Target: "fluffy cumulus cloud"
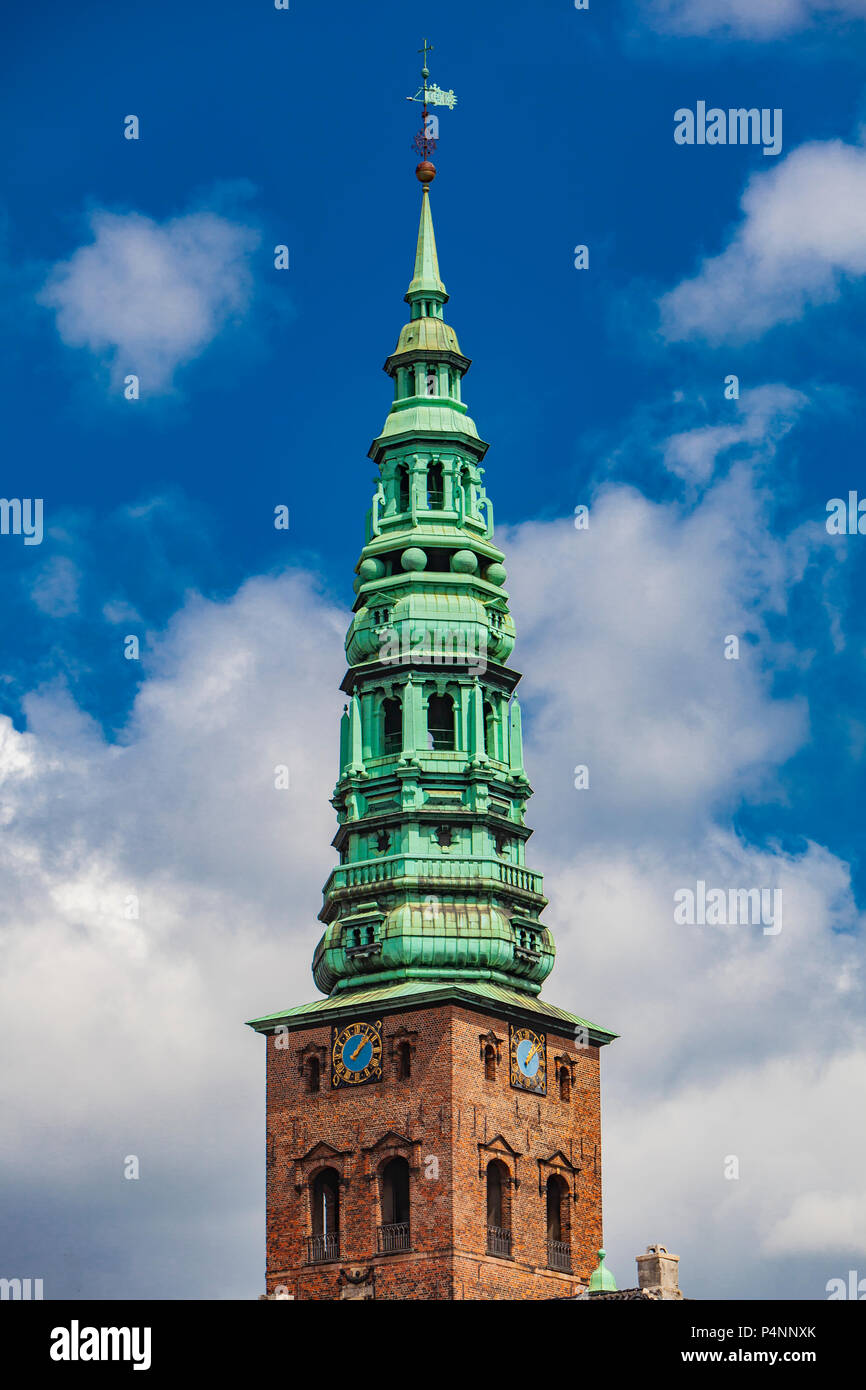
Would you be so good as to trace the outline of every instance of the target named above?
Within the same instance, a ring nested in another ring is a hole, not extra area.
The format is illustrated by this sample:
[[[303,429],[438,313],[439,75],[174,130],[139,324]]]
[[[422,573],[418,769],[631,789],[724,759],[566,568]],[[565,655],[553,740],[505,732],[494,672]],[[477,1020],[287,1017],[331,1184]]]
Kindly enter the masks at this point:
[[[814,1297],[862,1251],[862,1127],[851,1101],[864,1082],[862,935],[846,865],[825,846],[752,845],[733,829],[741,801],[779,796],[781,767],[810,735],[804,697],[775,693],[774,678],[799,660],[782,636],[789,594],[831,562],[822,529],[772,537],[758,465],[740,458],[723,467],[724,442],[696,497],[659,506],[634,488],[606,485],[595,498],[586,532],[565,521],[525,524],[506,536],[525,683],[527,763],[538,792],[530,805],[532,863],[544,871],[559,959],[545,995],[623,1034],[604,1054],[607,1241],[621,1283],[634,1278],[633,1254],[655,1239],[677,1250],[688,1293]],[[5,1193],[12,1211],[5,1251],[17,1271],[45,1276],[47,1295],[252,1296],[261,1291],[264,1050],[241,1020],[312,997],[309,969],[322,883],[329,869],[344,614],[299,574],[252,580],[221,604],[190,598],[150,653],[131,719],[113,744],[58,687],[31,696],[26,733],[0,724],[2,868]],[[677,925],[673,893],[702,879],[713,887],[781,889],[782,929]],[[724,660],[724,637],[741,634],[740,661]],[[142,1177],[124,1181],[123,1160],[138,1155]],[[276,765],[289,765],[290,791],[274,788]],[[589,767],[589,789],[574,789],[575,765]],[[724,1177],[733,1156],[740,1177]]]
[[[213,212],[195,212],[160,223],[138,213],[120,214],[99,210],[90,217],[92,240],[54,267],[39,297],[43,305],[55,311],[58,333],[67,345],[86,349],[110,366],[114,383],[132,373],[140,378],[142,394],[167,391],[178,368],[199,356],[228,322],[242,317],[251,296],[250,254],[259,242],[256,232]]]
[[[642,8],[652,24],[660,29],[685,36],[718,35],[760,41],[783,37],[813,26],[837,25],[866,17],[866,0],[727,0],[723,5],[714,0],[645,0]]]
[[[806,700],[773,693],[778,675],[811,659],[782,635],[791,596],[837,564],[817,526],[775,537],[768,522],[761,461],[732,463],[692,506],[655,504],[637,491],[607,486],[597,496],[587,531],[566,522],[522,526],[508,537],[512,596],[519,626],[518,665],[526,671],[527,761],[537,792],[529,810],[539,832],[530,844],[533,861],[544,869],[559,958],[547,995],[624,1034],[605,1054],[606,1242],[621,1280],[634,1279],[634,1253],[658,1239],[681,1253],[684,1280],[695,1295],[822,1297],[827,1279],[844,1273],[855,1246],[863,1258],[863,1127],[844,1099],[866,1079],[866,1032],[863,1025],[863,924],[852,895],[849,866],[824,846],[806,841],[796,850],[746,841],[733,827],[739,805],[783,798],[782,766],[811,735]],[[699,883],[723,889],[778,889],[782,927],[678,925],[674,917],[675,893]],[[724,660],[724,638],[740,634],[740,659]],[[791,405],[780,388],[770,388],[783,415]],[[574,788],[576,768],[588,769],[589,787]]]
[[[753,175],[741,200],[743,219],[722,253],[704,260],[697,273],[666,294],[660,304],[663,333],[672,340],[701,338],[714,343],[748,341],[778,324],[798,320],[807,307],[835,301],[846,278],[861,277],[866,271],[866,149],[835,141],[807,143],[793,151],[776,168]]]
[[[202,1287],[201,1260],[213,1268],[205,1283],[214,1298],[255,1294],[261,1265],[260,1162],[262,1153],[263,1057],[260,1040],[242,1026],[246,1018],[316,995],[309,969],[334,826],[328,799],[334,782],[344,619],[300,576],[249,581],[227,605],[191,599],[144,661],[148,672],[123,738],[112,744],[60,687],[41,690],[28,700],[26,733],[0,720],[0,807],[2,871],[0,1013],[3,1039],[4,1257],[17,1270],[46,1278],[46,1295],[193,1297]],[[141,1177],[124,1180],[124,1159],[137,1155]],[[289,768],[289,790],[274,786],[281,765]]]
[[[764,385],[744,391],[734,406],[734,421],[724,424],[701,424],[671,435],[665,440],[662,451],[665,467],[685,483],[701,488],[709,482],[721,458],[730,458],[734,451],[757,466],[761,460],[772,461],[779,441],[795,424],[808,403],[804,394],[780,383]]]

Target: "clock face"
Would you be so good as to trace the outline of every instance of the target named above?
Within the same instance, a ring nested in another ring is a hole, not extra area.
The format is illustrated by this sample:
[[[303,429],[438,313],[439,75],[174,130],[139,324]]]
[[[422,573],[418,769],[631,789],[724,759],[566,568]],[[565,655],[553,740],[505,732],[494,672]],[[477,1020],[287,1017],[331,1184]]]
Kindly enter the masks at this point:
[[[546,1094],[547,1084],[546,1059],[546,1037],[544,1033],[536,1033],[528,1028],[516,1028],[512,1025],[510,1029],[510,1080],[513,1087],[539,1094]]]
[[[354,1086],[382,1078],[382,1058],[381,1019],[373,1023],[367,1022],[352,1023],[341,1029],[334,1027],[332,1034],[332,1087]]]

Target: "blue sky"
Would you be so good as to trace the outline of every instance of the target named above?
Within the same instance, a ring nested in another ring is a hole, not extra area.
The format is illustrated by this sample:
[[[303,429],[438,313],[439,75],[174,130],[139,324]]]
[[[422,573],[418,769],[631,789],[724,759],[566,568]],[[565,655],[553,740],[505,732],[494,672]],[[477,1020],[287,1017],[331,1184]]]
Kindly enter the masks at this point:
[[[473,363],[464,394],[489,450],[486,479],[509,560],[536,793],[533,848],[560,919],[577,903],[604,913],[605,881],[633,905],[730,858],[799,884],[803,951],[774,973],[738,957],[737,969],[767,982],[741,1032],[764,1040],[749,1071],[697,1022],[723,1002],[695,962],[679,977],[702,1005],[680,1035],[695,1061],[660,1050],[651,1076],[624,1043],[611,1050],[611,1148],[621,1148],[646,1094],[676,1110],[684,1132],[699,1121],[693,1086],[728,1088],[756,1118],[749,1142],[761,1154],[760,1100],[805,1025],[812,1039],[840,1027],[852,1050],[825,1056],[810,1114],[816,1124],[830,1072],[843,1096],[863,1016],[854,1008],[843,1028],[824,964],[839,950],[832,979],[859,980],[866,870],[862,852],[866,538],[826,535],[826,501],[866,487],[862,458],[863,324],[866,228],[866,28],[861,1],[713,6],[703,0],[574,7],[566,3],[293,5],[188,3],[134,9],[94,3],[17,13],[6,46],[0,104],[11,147],[2,228],[4,496],[44,498],[44,543],[0,536],[4,596],[2,704],[11,873],[31,864],[7,906],[22,999],[54,999],[48,960],[81,970],[80,1014],[96,977],[110,990],[113,929],[98,927],[89,965],[62,933],[111,919],[112,894],[141,879],[164,904],[129,959],[152,962],[142,999],[179,1001],[162,1021],[183,1049],[182,1017],[244,1018],[307,997],[319,886],[328,869],[343,627],[374,469],[365,455],[386,414],[390,386],[380,369],[404,320],[419,202],[412,149],[420,38],[430,37],[432,79],[459,94],[457,110],[443,113],[432,202],[450,320]],[[851,1252],[841,1235],[823,1246],[814,1231],[847,1229],[864,1199],[844,1165],[823,1192],[791,1190],[746,1278],[750,1293],[816,1297]],[[683,1245],[706,1297],[714,1276],[704,1257],[712,1196],[698,1186],[680,1232],[674,1195],[655,1197],[672,1233],[629,1204],[635,1174],[614,1154],[608,1212],[622,1266],[651,1238]],[[623,985],[620,955],[590,947],[578,917],[559,943],[561,980],[625,1037],[639,1004]],[[674,111],[698,103],[783,109],[784,150],[675,145]],[[231,1293],[256,1293],[259,1094],[239,1109],[250,1129]],[[99,1292],[116,1214],[94,1177],[62,1209],[105,1212],[105,1238],[85,1237],[78,1289]],[[281,759],[293,761],[293,806],[252,842],[247,826],[268,817],[251,771]],[[31,1161],[42,1121],[27,1109],[21,1077],[20,1211],[40,1199]],[[187,1201],[183,1163],[166,1141],[159,1212]],[[592,809],[577,808],[570,767],[587,760],[595,770]],[[577,502],[592,504],[597,550],[584,549],[569,520]],[[205,903],[224,936],[219,962],[206,928],[179,930]],[[228,987],[240,919],[248,932],[243,988]],[[742,663],[712,665],[726,632],[741,634]],[[242,1035],[239,1090],[263,1061]],[[139,1082],[159,1112],[165,1098],[142,1055]],[[60,1294],[77,1286],[38,1244]],[[206,1191],[211,1203],[233,1192],[229,1167]],[[268,998],[267,981],[285,962],[285,998]],[[141,400],[123,399],[122,376],[139,371]],[[142,661],[123,660],[125,634],[140,635]],[[71,1050],[86,1075],[93,1061],[84,1035]],[[276,504],[290,506],[289,533],[272,528]],[[273,247],[288,244],[292,268],[274,270]],[[575,244],[590,246],[590,269],[574,270]],[[726,374],[740,377],[740,400],[723,399]],[[122,138],[127,114],[140,117],[140,140]],[[212,1115],[202,1083],[201,1134]],[[153,1292],[152,1270],[130,1291]]]

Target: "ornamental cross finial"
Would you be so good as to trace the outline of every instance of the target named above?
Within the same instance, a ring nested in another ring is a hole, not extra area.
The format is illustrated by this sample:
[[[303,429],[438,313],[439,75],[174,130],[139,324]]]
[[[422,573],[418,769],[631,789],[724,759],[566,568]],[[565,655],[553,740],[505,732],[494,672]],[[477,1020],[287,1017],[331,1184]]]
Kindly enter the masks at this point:
[[[428,53],[435,50],[425,37],[423,41],[423,48],[417,51],[423,56],[422,85],[413,97],[408,97],[407,101],[422,101],[422,130],[414,137],[413,148],[421,157],[416,173],[422,183],[428,184],[435,175],[435,169],[430,161],[430,157],[435,149],[438,141],[438,117],[428,115],[428,105],[443,106],[453,109],[457,103],[457,98],[453,90],[445,91],[435,84],[428,86],[429,73],[428,60]]]

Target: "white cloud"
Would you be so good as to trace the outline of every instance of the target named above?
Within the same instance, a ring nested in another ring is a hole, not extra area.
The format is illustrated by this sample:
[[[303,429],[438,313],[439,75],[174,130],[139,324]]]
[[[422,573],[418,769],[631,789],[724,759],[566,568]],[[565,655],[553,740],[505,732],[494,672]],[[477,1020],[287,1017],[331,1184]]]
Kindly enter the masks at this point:
[[[240,318],[248,305],[252,282],[248,261],[260,238],[253,230],[210,212],[193,213],[160,223],[137,213],[122,215],[99,210],[90,218],[94,241],[77,249],[68,260],[55,265],[40,295],[40,302],[56,311],[58,333],[67,345],[86,349],[109,364],[115,384],[129,373],[140,377],[142,395],[170,390],[175,370],[202,354],[228,321]]]
[[[78,568],[69,557],[60,555],[53,558],[45,563],[34,581],[31,592],[34,603],[43,612],[55,617],[65,617],[77,612],[80,575]]]
[[[829,23],[837,24],[866,16],[866,0],[726,0],[723,5],[714,0],[644,0],[643,8],[651,23],[660,29],[683,35],[721,35],[756,41],[763,41],[785,36],[812,26],[825,26]]]
[[[732,423],[697,426],[670,436],[665,442],[663,452],[665,466],[686,483],[704,487],[710,480],[720,459],[730,454],[730,450],[744,451],[751,463],[756,463],[763,457],[771,458],[780,439],[793,427],[807,403],[807,398],[801,393],[781,384],[768,384],[744,391],[739,400],[730,403]]]
[[[747,341],[776,325],[799,319],[807,307],[829,303],[838,298],[845,278],[866,274],[866,150],[837,141],[808,143],[791,152],[777,167],[751,177],[741,201],[744,218],[723,253],[705,260],[696,275],[678,285],[660,300],[662,331],[671,340],[702,338],[712,343]]]

